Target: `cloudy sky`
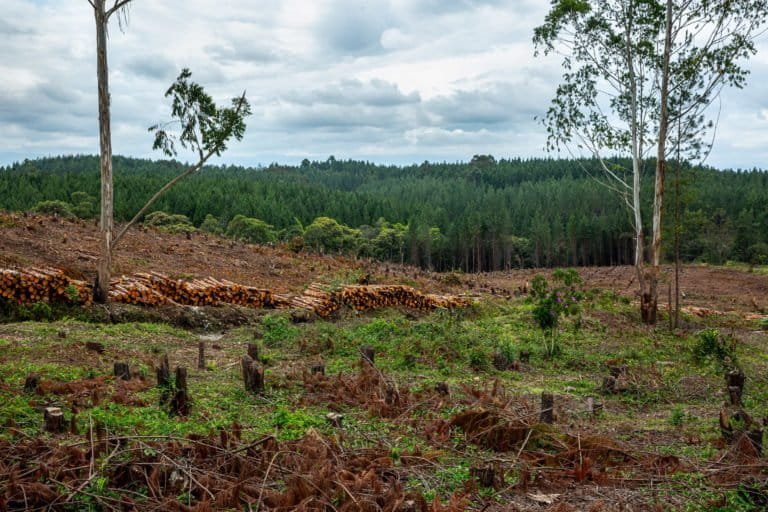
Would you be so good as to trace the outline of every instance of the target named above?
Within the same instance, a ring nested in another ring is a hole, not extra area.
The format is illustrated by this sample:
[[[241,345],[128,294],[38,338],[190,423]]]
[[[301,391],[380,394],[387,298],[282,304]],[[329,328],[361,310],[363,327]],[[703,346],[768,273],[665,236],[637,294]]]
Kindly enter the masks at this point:
[[[302,159],[351,158],[387,163],[466,160],[476,153],[490,153],[497,157],[544,156],[544,131],[532,118],[545,112],[561,73],[558,60],[533,57],[532,29],[542,21],[549,2],[542,0],[205,0],[168,1],[133,0],[124,33],[113,20],[109,42],[110,75],[113,111],[113,147],[116,154],[156,158],[146,127],[167,118],[169,108],[162,95],[182,67],[190,67],[194,79],[206,87],[219,102],[246,91],[253,108],[246,137],[215,162],[244,164],[295,163]],[[57,154],[98,153],[94,15],[87,0],[4,0],[0,26],[0,165],[27,158]],[[724,94],[716,147],[708,163],[726,167],[768,167],[768,40],[761,40],[761,52],[748,64],[753,73],[747,89]]]

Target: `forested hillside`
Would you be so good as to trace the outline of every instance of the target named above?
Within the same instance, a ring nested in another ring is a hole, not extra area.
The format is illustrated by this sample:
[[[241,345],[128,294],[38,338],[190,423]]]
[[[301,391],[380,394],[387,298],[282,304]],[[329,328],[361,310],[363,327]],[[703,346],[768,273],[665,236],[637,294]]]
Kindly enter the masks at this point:
[[[297,167],[275,165],[257,169],[232,166],[210,167],[182,182],[156,204],[155,210],[188,217],[150,216],[149,222],[161,226],[218,232],[255,242],[277,243],[284,240],[297,250],[334,251],[412,263],[441,270],[485,271],[526,266],[599,265],[631,264],[633,257],[630,218],[620,199],[584,172],[595,167],[593,162],[549,159],[499,160],[481,154],[468,163],[431,163],[402,167],[376,165],[365,162],[330,159],[320,162],[305,161]],[[683,168],[681,183],[681,253],[684,259],[721,263],[729,259],[758,262],[768,255],[768,172]],[[81,218],[97,216],[99,163],[97,156],[66,156],[27,161],[0,169],[0,208],[10,210],[46,209],[42,201],[68,202],[47,208],[66,207]],[[159,187],[184,168],[182,163],[115,157],[115,219],[129,219]],[[674,217],[675,179],[672,174],[666,213],[670,241]],[[650,187],[644,195],[650,208]]]

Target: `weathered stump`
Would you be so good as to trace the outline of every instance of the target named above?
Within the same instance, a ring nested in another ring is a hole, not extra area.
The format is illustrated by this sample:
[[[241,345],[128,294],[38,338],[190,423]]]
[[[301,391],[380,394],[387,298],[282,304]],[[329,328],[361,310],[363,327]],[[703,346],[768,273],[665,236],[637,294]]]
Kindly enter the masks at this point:
[[[597,401],[592,397],[587,397],[587,412],[591,415],[598,415],[603,409],[603,405],[601,402]]]
[[[254,361],[259,362],[260,360],[260,349],[258,344],[254,343],[248,343],[247,348],[247,353],[250,358]]]
[[[171,387],[170,370],[168,356],[166,353],[161,360],[159,365],[156,369],[157,387],[161,389],[160,400],[160,404],[165,404],[170,397]]]
[[[259,362],[252,359],[249,355],[244,355],[241,361],[242,373],[245,390],[257,394],[263,393],[265,385],[263,369]]]
[[[509,369],[511,363],[507,357],[503,353],[498,352],[493,355],[492,364],[495,369],[499,371],[504,371]]]
[[[374,367],[375,357],[375,349],[368,345],[364,345],[360,347],[361,358],[361,362],[365,365],[366,364]]]
[[[205,355],[205,343],[201,341],[198,344],[198,365],[197,365],[199,370],[206,370]]]
[[[325,375],[325,368],[324,364],[318,363],[319,364],[312,365],[310,368],[310,373],[313,375],[317,374],[321,375]]]
[[[101,354],[105,352],[105,347],[102,343],[98,342],[86,342],[85,346],[86,350],[92,351]]]
[[[187,369],[184,367],[177,367],[175,371],[175,384],[174,382],[175,392],[170,404],[170,411],[172,415],[181,416],[187,416],[189,412],[191,404],[190,398],[188,393],[187,380]]]
[[[36,391],[39,385],[40,379],[39,375],[35,373],[32,373],[26,376],[24,387],[24,391],[28,393],[32,393]]]
[[[732,405],[740,407],[746,378],[742,370],[736,369],[727,373],[725,377],[728,389],[729,398]]]
[[[541,397],[541,403],[540,422],[547,424],[552,424],[554,421],[554,394],[546,392],[542,392]]]
[[[46,432],[55,433],[61,433],[65,431],[64,416],[62,410],[57,407],[48,407],[44,409],[44,423],[43,428]]]
[[[129,367],[128,363],[120,362],[114,362],[113,372],[116,379],[129,380],[131,379],[130,367]]]
[[[498,483],[500,483],[502,479],[498,474],[497,470],[492,466],[479,466],[470,468],[470,476],[476,479],[480,487],[489,488],[496,488]]]
[[[520,362],[525,364],[529,363],[530,359],[530,352],[528,351],[520,351],[519,358]]]
[[[616,377],[610,375],[603,378],[602,384],[600,389],[603,394],[615,394],[617,391],[617,381]]]
[[[70,417],[69,428],[69,433],[73,435],[77,435],[79,432],[78,433],[77,420],[77,415],[73,412],[72,416]]]
[[[448,396],[449,394],[449,388],[446,382],[438,382],[435,386],[435,391],[439,394],[443,396]]]

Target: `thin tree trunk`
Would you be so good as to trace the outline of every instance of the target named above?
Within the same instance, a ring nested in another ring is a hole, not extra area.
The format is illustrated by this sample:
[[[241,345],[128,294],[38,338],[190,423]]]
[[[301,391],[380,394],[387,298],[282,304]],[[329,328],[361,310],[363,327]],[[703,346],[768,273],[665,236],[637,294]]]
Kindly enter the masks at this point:
[[[667,0],[666,15],[666,24],[660,97],[661,107],[659,126],[658,145],[654,194],[653,217],[653,228],[651,248],[652,267],[649,276],[649,290],[651,294],[648,315],[648,324],[655,324],[656,320],[658,297],[658,284],[660,272],[660,264],[662,233],[662,211],[665,182],[666,162],[666,145],[668,134],[669,117],[668,102],[670,60],[672,31],[672,0]]]
[[[97,42],[97,70],[100,143],[101,204],[100,221],[100,257],[98,263],[98,275],[96,285],[94,289],[94,299],[98,302],[104,303],[108,301],[109,283],[111,276],[111,242],[113,226],[113,197],[112,156],[110,122],[110,102],[108,80],[107,47],[106,34],[108,18],[105,8],[105,0],[94,0],[94,7]]]

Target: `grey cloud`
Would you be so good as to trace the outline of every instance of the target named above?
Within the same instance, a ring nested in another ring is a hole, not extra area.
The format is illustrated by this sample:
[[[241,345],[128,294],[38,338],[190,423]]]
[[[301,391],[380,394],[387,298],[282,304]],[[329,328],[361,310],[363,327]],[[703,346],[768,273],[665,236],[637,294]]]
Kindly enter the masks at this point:
[[[291,102],[303,105],[323,104],[340,106],[349,105],[366,105],[376,107],[390,107],[399,105],[419,103],[420,99],[418,92],[407,94],[402,93],[396,84],[376,79],[366,82],[349,79],[325,87],[307,91],[295,91],[286,95],[284,99]]]
[[[392,16],[387,2],[383,0],[370,0],[363,2],[356,0],[336,0],[329,3],[327,10],[316,27],[315,35],[318,40],[325,43],[334,52],[347,56],[353,56],[378,53],[383,50],[380,44],[381,33],[391,26]]]
[[[204,50],[211,58],[226,63],[238,63],[249,62],[262,64],[277,61],[280,57],[278,53],[272,49],[248,43],[241,45],[234,45],[226,43],[219,43],[207,46]]]
[[[157,80],[164,80],[173,76],[178,70],[174,62],[170,59],[162,55],[154,54],[156,55],[137,56],[130,59],[126,64],[126,69],[137,76]]]
[[[438,97],[429,101],[426,106],[427,111],[438,116],[442,124],[449,127],[473,127],[530,121],[538,112],[531,102],[528,89],[511,83],[496,83],[482,89],[462,90],[451,95]]]
[[[0,18],[0,34],[7,36],[16,35],[27,35],[35,33],[34,29],[30,27],[20,25],[12,24]]]

